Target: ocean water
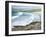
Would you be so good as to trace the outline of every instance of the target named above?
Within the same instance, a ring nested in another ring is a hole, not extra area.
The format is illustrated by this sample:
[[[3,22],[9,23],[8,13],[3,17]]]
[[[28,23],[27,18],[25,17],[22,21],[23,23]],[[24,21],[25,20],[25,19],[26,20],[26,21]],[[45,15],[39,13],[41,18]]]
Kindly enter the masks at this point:
[[[24,12],[21,10],[25,9],[23,10],[27,11],[27,7],[18,7],[14,8],[13,6],[12,11],[12,26],[25,26],[30,23],[37,21],[40,21],[41,17],[41,15],[38,15],[31,12]],[[20,8],[21,8],[21,9],[20,10]],[[29,8],[28,9],[29,11]],[[31,7],[31,9],[32,9],[32,8]]]
[[[18,12],[20,13],[15,14],[17,13],[13,13],[16,15],[12,16],[12,25],[15,26],[24,26],[34,21],[40,21],[40,15],[37,15],[32,13],[28,13]],[[14,18],[13,19],[13,17],[14,17]]]

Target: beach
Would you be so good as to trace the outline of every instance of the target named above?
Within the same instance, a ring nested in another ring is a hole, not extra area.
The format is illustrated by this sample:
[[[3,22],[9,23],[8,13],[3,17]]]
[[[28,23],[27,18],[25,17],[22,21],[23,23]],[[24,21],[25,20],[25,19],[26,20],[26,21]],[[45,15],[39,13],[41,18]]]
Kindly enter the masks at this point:
[[[14,26],[14,28],[12,28],[12,31],[21,31],[25,30],[23,31],[28,30],[40,30],[41,28],[41,22],[33,22],[28,25],[24,26]]]

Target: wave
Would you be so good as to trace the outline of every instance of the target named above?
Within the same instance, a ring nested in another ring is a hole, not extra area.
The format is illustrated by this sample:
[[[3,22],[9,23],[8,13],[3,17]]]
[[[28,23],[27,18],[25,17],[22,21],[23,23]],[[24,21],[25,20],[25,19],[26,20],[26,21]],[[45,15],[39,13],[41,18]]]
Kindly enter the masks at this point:
[[[25,26],[30,23],[36,21],[40,21],[40,15],[32,14],[34,13],[27,13],[19,12],[17,15],[12,17],[12,26]]]

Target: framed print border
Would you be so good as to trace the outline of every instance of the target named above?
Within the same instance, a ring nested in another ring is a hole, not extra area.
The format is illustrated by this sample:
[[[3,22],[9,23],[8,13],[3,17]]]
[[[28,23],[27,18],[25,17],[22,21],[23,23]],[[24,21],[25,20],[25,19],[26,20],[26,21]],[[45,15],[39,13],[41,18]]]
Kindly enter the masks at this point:
[[[13,36],[24,35],[29,35],[40,34],[45,34],[45,9],[45,3],[33,2],[28,2],[16,1],[5,1],[5,36]],[[44,6],[43,10],[44,10],[43,12],[44,16],[43,15],[44,19],[43,18],[44,21],[44,27],[43,25],[44,29],[43,28],[44,31],[41,33],[33,33],[21,34],[13,34],[9,35],[9,3],[23,3],[34,4],[42,4]]]

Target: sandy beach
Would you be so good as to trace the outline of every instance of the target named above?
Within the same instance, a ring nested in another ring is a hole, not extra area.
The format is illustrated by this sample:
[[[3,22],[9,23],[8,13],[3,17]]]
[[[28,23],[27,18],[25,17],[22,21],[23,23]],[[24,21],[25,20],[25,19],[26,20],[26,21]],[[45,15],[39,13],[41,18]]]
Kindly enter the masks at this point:
[[[12,31],[20,31],[25,30],[23,31],[28,30],[40,30],[41,28],[41,22],[33,22],[28,25],[24,26],[14,26],[14,28],[12,28]]]

